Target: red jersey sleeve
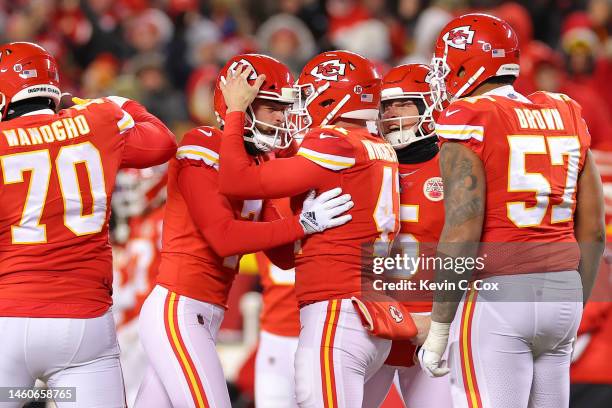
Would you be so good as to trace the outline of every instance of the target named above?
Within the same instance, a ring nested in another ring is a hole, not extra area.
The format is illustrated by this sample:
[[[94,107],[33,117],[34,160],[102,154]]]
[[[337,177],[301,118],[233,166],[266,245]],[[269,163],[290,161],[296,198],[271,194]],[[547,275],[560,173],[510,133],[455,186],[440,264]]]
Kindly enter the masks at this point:
[[[476,108],[474,103],[459,100],[452,103],[440,114],[435,127],[441,145],[447,142],[458,142],[467,146],[473,151],[482,159],[484,144],[486,115],[484,111]]]
[[[141,105],[134,101],[128,101],[123,105],[122,109],[124,113],[123,128],[119,127],[125,138],[125,144],[121,167],[145,168],[161,164],[166,162],[173,156],[176,151],[177,145],[175,136],[158,118],[151,114]],[[129,114],[131,121],[125,119]]]
[[[296,155],[303,157],[320,166],[326,169],[334,171],[339,171],[347,169],[355,165],[356,160],[353,146],[344,138],[343,132],[331,127],[328,128],[316,128],[308,132]]]
[[[196,225],[207,241],[218,255],[222,257],[264,250],[292,242],[303,237],[304,233],[297,216],[270,222],[257,222],[236,220],[230,203],[226,197],[219,193],[217,166],[214,160],[207,154],[197,154],[204,148],[212,154],[217,153],[201,145],[208,143],[188,144],[195,142],[195,134],[191,133],[184,138],[181,148],[177,152],[177,159],[179,164],[178,185],[187,205],[191,217]],[[192,150],[197,153],[191,153],[186,150]],[[185,145],[190,148],[184,150]]]
[[[219,192],[237,198],[247,199],[268,198],[279,198],[297,195],[311,189],[317,189],[329,175],[329,170],[322,168],[311,161],[301,156],[267,161],[258,165],[250,159],[245,149],[243,140],[244,124],[244,112],[231,112],[226,116],[224,129],[219,152]]]
[[[125,168],[147,168],[167,162],[174,155],[177,146],[174,134],[157,118],[149,113],[144,107],[137,102],[123,98],[113,97],[95,99],[83,105],[76,105],[75,109],[85,109],[92,115],[99,118],[103,121],[111,121],[117,132],[114,136],[123,138],[123,149],[120,167]]]

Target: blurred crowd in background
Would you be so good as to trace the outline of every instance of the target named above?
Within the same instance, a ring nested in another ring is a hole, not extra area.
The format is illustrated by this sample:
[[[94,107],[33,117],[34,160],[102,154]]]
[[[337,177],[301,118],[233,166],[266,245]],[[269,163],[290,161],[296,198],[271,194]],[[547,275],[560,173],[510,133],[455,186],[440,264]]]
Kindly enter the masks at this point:
[[[381,74],[397,64],[413,62],[429,63],[434,42],[443,26],[456,15],[473,11],[482,11],[502,17],[513,26],[521,43],[521,75],[515,86],[524,95],[539,90],[565,93],[580,103],[592,136],[592,147],[605,184],[608,236],[612,234],[612,0],[525,0],[513,2],[488,0],[128,0],[0,0],[0,41],[35,41],[56,56],[60,66],[62,90],[81,97],[119,95],[138,100],[170,127],[178,137],[195,125],[216,125],[213,104],[214,83],[219,70],[230,57],[239,53],[260,52],[277,58],[288,65],[296,76],[312,56],[329,49],[345,49],[357,52],[375,61]],[[153,284],[156,259],[150,270],[141,270],[128,244],[122,257],[118,248],[115,257],[119,265],[114,300],[129,401],[134,399],[146,362],[139,345],[135,321],[140,305]],[[607,363],[612,352],[612,305],[600,301],[586,309],[580,334],[588,336],[597,331],[605,334],[573,368],[572,382],[612,384],[612,371]],[[256,263],[251,255],[234,284],[220,335],[221,343],[240,335],[244,320],[239,305],[243,294],[256,288]],[[252,394],[253,365],[252,340],[240,354],[235,348],[219,349],[226,376],[238,385],[243,395]],[[139,243],[146,241],[159,252],[163,199],[153,205],[139,202],[142,218],[133,220],[132,231],[143,231]],[[126,172],[118,185],[128,189],[158,193],[156,173],[151,171],[152,177]],[[113,203],[113,215],[126,218],[117,212]]]
[[[382,75],[393,65],[409,62],[429,62],[433,43],[441,28],[455,15],[470,11],[485,11],[507,20],[517,32],[522,46],[521,77],[517,84],[517,89],[526,94],[538,89],[566,93],[581,104],[593,138],[593,148],[600,150],[612,150],[612,137],[609,133],[612,107],[612,0],[538,0],[511,2],[487,0],[188,0],[0,0],[0,38],[3,42],[28,40],[38,42],[56,56],[60,63],[63,90],[79,96],[91,97],[115,94],[137,99],[172,128],[179,137],[186,129],[195,124],[215,125],[212,98],[212,90],[218,70],[228,58],[238,53],[261,52],[284,61],[296,75],[307,60],[319,52],[330,49],[345,49],[357,52],[375,61]]]

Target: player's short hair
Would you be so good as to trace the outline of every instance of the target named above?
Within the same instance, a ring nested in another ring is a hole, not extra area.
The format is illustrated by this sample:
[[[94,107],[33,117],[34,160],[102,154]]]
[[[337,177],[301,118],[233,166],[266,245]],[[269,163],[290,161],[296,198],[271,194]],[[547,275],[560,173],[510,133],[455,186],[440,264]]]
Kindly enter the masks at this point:
[[[501,76],[495,76],[487,79],[484,83],[492,84],[507,85],[513,85],[517,78],[516,76],[510,75],[505,75]]]

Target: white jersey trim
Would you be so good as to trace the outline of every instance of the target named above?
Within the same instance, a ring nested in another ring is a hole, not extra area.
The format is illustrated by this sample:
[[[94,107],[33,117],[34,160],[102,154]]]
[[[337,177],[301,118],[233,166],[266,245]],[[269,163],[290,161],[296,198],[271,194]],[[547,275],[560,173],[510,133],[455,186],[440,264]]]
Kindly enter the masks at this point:
[[[178,148],[176,155],[176,159],[185,159],[198,160],[202,161],[206,164],[218,170],[219,166],[219,154],[207,148],[201,146],[195,145],[185,145]]]
[[[355,159],[347,157],[329,154],[321,153],[307,148],[301,147],[298,151],[297,155],[300,155],[325,168],[336,171],[346,169],[352,167],[355,163]]]

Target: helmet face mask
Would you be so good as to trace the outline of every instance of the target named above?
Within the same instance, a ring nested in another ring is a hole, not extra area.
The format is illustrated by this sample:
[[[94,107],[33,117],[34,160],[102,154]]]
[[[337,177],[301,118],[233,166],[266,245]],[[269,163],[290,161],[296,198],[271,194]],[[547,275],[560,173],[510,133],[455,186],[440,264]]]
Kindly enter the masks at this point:
[[[245,140],[252,143],[259,151],[268,152],[285,149],[291,145],[293,134],[295,134],[294,128],[294,124],[289,118],[289,114],[290,104],[283,112],[283,126],[275,125],[263,120],[258,119],[252,103],[246,113],[246,120],[245,129],[247,132],[244,136]]]
[[[431,103],[431,93],[423,94],[415,93],[413,94],[405,94],[405,97],[394,99],[388,99],[387,101],[391,102],[395,100],[410,100],[415,102],[415,105],[418,110],[416,115],[404,115],[385,118],[384,113],[385,106],[384,101],[381,107],[381,118],[377,122],[380,134],[391,144],[393,148],[399,150],[415,142],[435,136],[435,124],[433,116],[433,111]],[[392,129],[394,123],[398,128]]]
[[[446,77],[450,74],[450,69],[447,64],[445,58],[439,58],[433,57],[430,67],[431,71],[428,80],[430,86],[432,98],[432,104],[435,110],[442,111],[447,104],[451,99],[446,90]]]
[[[292,108],[290,108],[289,113],[292,119],[294,135],[305,132],[313,123],[313,119],[309,112],[309,106],[317,97],[329,87],[329,82],[323,83],[323,85],[316,89],[313,83],[297,84],[293,86],[296,92],[296,100]]]
[[[397,150],[401,149],[415,142],[435,136],[435,129],[433,93],[430,89],[431,70],[425,65],[421,64],[408,64],[395,67],[386,74],[382,82],[380,117],[377,122],[380,134]]]

